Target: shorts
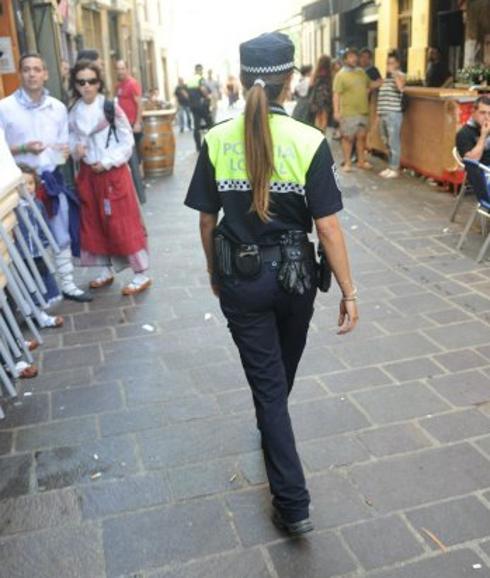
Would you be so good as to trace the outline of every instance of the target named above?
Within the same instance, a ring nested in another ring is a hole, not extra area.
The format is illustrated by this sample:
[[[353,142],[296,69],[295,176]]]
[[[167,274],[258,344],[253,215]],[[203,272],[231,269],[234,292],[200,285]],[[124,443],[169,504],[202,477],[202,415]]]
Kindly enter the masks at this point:
[[[351,138],[355,136],[357,132],[361,129],[367,129],[369,120],[369,117],[366,115],[355,115],[357,116],[352,116],[341,118],[340,123],[340,131],[342,136]]]

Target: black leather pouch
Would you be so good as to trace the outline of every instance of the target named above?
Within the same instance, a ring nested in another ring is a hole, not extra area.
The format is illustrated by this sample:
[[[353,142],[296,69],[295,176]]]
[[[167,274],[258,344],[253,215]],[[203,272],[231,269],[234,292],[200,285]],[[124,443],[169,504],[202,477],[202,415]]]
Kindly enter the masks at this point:
[[[259,246],[254,244],[250,245],[244,245],[238,245],[235,250],[234,261],[236,272],[242,278],[249,279],[256,278],[261,273],[262,265],[262,260]]]
[[[317,266],[317,283],[318,289],[322,292],[328,292],[331,286],[332,278],[332,272],[325,254],[321,245],[319,244],[317,252],[319,258],[319,262]]]

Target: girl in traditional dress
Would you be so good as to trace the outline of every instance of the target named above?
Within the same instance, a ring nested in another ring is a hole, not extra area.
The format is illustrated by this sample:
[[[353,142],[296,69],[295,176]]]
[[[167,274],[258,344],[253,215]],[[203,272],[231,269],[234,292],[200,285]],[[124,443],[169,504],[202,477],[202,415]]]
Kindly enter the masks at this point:
[[[114,271],[130,266],[134,272],[134,279],[122,289],[123,296],[141,293],[151,285],[151,280],[147,273],[149,262],[146,233],[128,164],[134,144],[132,129],[122,110],[103,96],[104,87],[100,69],[94,62],[83,60],[76,63],[71,74],[71,86],[76,100],[69,114],[70,148],[74,159],[81,162],[77,180],[77,186],[81,202],[80,211],[81,265],[86,266],[103,266],[100,275],[90,283],[90,288],[95,289],[109,285],[114,281]]]

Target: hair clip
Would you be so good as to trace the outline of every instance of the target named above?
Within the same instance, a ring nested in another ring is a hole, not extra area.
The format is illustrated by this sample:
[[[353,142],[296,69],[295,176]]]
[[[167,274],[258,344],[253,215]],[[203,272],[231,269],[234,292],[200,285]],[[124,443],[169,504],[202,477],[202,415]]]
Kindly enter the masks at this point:
[[[258,78],[254,81],[254,85],[259,85],[265,88],[266,84],[264,80],[262,78]]]

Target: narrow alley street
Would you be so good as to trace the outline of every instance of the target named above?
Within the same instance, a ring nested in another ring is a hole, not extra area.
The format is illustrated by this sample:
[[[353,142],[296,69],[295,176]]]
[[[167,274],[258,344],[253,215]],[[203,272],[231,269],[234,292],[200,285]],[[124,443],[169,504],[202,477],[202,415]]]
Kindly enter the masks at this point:
[[[454,225],[448,222],[454,198],[409,175],[388,182],[371,173],[356,171],[342,178],[345,208],[341,217],[348,239],[354,276],[359,287],[361,322],[355,333],[341,337],[336,334],[338,291],[319,295],[309,340],[292,397],[292,417],[311,492],[315,532],[302,540],[285,539],[269,522],[269,497],[249,389],[218,303],[210,290],[199,239],[198,215],[182,205],[196,158],[191,133],[177,135],[177,163],[173,176],[149,182],[144,213],[149,233],[154,283],[152,289],[136,297],[121,297],[122,279],[99,292],[91,304],[64,303],[58,311],[66,318],[63,330],[48,330],[38,358],[40,376],[19,383],[19,401],[6,407],[6,418],[0,424],[0,578],[439,578],[490,578],[490,261],[478,265],[475,260],[481,240],[475,228],[461,253],[454,249],[466,218],[463,210]]]

